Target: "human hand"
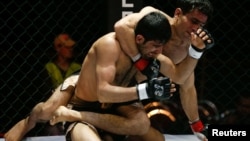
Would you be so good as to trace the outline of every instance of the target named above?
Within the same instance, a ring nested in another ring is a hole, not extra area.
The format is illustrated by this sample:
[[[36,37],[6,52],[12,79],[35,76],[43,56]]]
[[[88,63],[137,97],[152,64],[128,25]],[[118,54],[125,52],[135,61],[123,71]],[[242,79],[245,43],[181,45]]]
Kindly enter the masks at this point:
[[[158,77],[160,67],[160,63],[159,61],[155,59],[147,60],[141,57],[139,59],[134,62],[135,67],[141,72],[142,72],[143,75],[147,76],[147,79],[150,79]]]
[[[149,61],[149,62],[147,66],[142,70],[141,71],[143,75],[147,76],[147,79],[150,80],[154,78],[157,78],[159,74],[160,64],[160,62],[156,59],[147,60]]]
[[[210,33],[204,28],[200,28],[194,33],[192,33],[191,38],[192,47],[196,49],[201,52],[207,49],[209,49],[213,47],[215,43],[214,39]]]
[[[194,134],[194,136],[195,134],[197,138],[201,141],[208,141],[207,137],[206,136],[206,129],[203,124],[201,120],[196,120],[198,121],[195,121],[191,123],[190,122],[190,126]]]
[[[162,100],[169,99],[172,95],[172,91],[173,87],[172,83],[170,79],[166,77],[160,77],[158,78],[154,78],[150,80],[146,83],[144,83],[137,85],[137,88],[138,96],[140,100],[152,98],[158,100]]]

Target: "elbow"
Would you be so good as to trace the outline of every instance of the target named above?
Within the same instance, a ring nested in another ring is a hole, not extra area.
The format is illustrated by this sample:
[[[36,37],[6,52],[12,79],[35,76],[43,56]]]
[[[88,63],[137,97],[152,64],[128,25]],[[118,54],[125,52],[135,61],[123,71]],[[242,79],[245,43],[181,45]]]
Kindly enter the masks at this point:
[[[106,97],[105,94],[106,92],[100,89],[99,88],[99,92],[97,94],[97,98],[100,103],[110,103],[110,101],[113,101],[109,99],[106,98],[108,98],[106,94]]]
[[[110,84],[106,82],[102,82],[104,83],[99,83],[97,89],[96,93],[97,99],[100,103],[109,103],[113,102],[113,96],[112,98],[113,93],[112,95],[113,92],[109,90],[113,87],[110,87]]]
[[[175,77],[173,77],[172,80],[175,84],[181,85],[184,84],[185,80],[186,79]]]
[[[144,111],[139,110],[139,111],[136,112],[132,120],[130,120],[131,125],[132,124],[130,128],[128,129],[133,129],[133,133],[131,134],[138,135],[143,135],[147,133],[150,128],[151,124],[149,119],[147,115]],[[141,120],[138,120],[139,119]]]
[[[150,121],[147,117],[147,120],[141,120],[144,121],[141,125],[143,126],[138,127],[139,131],[138,129],[138,135],[143,135],[147,133],[148,133],[148,132],[150,128],[150,124],[151,126]],[[135,129],[134,127],[133,129]]]
[[[102,94],[98,94],[98,101],[101,103],[107,103],[108,102]]]
[[[146,6],[140,10],[140,14],[141,13],[145,11],[156,11],[156,9],[154,7],[150,6]]]
[[[124,29],[126,25],[122,20],[117,21],[114,25],[114,30],[116,33],[116,35],[119,35],[119,33],[123,32]]]

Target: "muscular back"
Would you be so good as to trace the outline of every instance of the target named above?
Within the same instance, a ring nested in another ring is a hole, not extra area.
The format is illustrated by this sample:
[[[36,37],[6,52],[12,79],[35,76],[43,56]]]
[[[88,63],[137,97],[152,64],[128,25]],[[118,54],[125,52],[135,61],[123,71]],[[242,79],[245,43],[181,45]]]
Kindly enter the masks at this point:
[[[107,85],[107,83],[118,86],[127,86],[129,82],[130,82],[136,71],[131,62],[129,57],[124,54],[121,49],[119,44],[116,39],[114,33],[110,33],[105,35],[96,41],[92,46],[83,62],[78,82],[76,89],[76,96],[81,99],[87,101],[98,101],[98,94],[100,94],[101,89]]]

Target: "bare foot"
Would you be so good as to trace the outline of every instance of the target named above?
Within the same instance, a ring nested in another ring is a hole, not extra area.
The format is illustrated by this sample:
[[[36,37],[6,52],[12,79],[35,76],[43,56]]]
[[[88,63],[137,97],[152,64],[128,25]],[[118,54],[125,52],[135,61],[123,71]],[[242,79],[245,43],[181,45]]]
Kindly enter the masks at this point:
[[[72,111],[66,107],[64,106],[59,106],[54,113],[52,119],[50,120],[50,124],[53,125],[55,125],[57,123],[67,121],[71,121],[70,118],[71,117],[70,114]]]
[[[20,121],[15,125],[6,133],[4,135],[5,141],[20,141],[22,140],[24,135],[28,132],[28,128],[27,126],[29,125],[26,125],[26,120],[24,119]]]

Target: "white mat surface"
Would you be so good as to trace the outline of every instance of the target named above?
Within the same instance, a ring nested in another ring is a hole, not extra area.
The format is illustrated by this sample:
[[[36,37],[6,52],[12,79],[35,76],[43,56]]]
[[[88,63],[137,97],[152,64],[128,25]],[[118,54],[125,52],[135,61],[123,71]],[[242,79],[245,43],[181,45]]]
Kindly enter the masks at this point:
[[[192,135],[176,135],[164,134],[165,138],[166,141],[199,141],[196,136]],[[44,136],[42,137],[29,137],[24,139],[23,141],[65,141],[65,140],[64,136]],[[2,138],[0,138],[0,141],[6,141]]]

